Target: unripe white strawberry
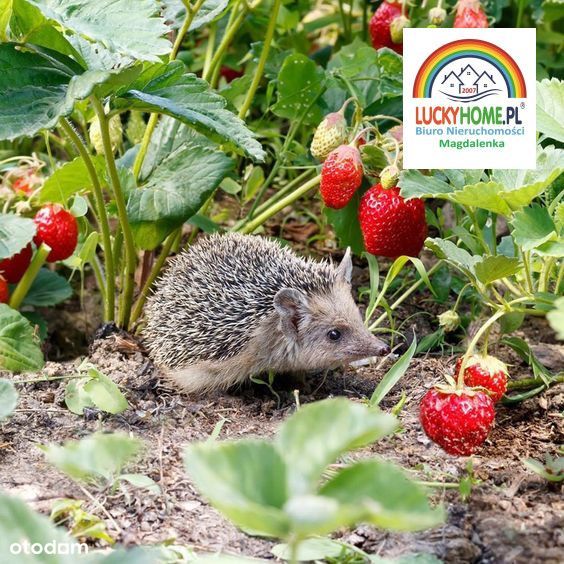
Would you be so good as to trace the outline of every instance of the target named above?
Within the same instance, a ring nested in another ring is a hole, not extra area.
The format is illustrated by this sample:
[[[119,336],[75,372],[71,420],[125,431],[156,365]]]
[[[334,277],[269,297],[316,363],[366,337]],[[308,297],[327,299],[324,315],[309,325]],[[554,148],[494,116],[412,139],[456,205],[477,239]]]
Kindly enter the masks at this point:
[[[310,148],[311,153],[313,157],[322,162],[326,159],[329,153],[345,142],[347,133],[346,129],[347,125],[344,116],[339,112],[335,112],[327,115],[321,122],[315,132]]]
[[[451,332],[457,329],[460,324],[460,318],[457,312],[453,310],[447,310],[438,316],[439,326],[443,328],[446,333]]]
[[[402,15],[393,20],[390,25],[390,34],[391,38],[394,43],[403,43],[403,29],[407,27],[411,27],[411,22],[406,16]]]
[[[389,165],[383,169],[380,175],[380,183],[384,189],[388,189],[396,186],[399,176],[399,170],[397,166],[393,165]]]
[[[434,25],[441,25],[444,21],[446,17],[446,10],[441,7],[437,6],[429,10],[428,17],[429,22]]]

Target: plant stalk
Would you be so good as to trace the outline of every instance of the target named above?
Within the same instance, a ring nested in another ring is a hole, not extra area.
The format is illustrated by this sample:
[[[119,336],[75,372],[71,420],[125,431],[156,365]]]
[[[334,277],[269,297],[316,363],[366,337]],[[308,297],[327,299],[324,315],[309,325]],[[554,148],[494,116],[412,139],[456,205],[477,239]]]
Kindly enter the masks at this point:
[[[44,264],[51,250],[51,248],[44,243],[42,243],[36,252],[24,275],[17,285],[9,300],[9,306],[14,309],[19,309],[24,299],[28,293],[41,268]]]
[[[166,238],[161,251],[157,259],[154,263],[142,287],[139,295],[133,309],[131,317],[131,325],[137,322],[141,315],[148,295],[152,286],[159,274],[169,254],[173,244],[176,238],[177,232],[175,231]]]
[[[244,119],[251,105],[257,89],[261,81],[268,56],[276,27],[276,22],[282,1],[280,0],[274,0],[273,8],[272,9],[264,41],[263,48],[252,82],[244,102],[239,112],[239,118]]]
[[[317,186],[319,183],[321,176],[317,175],[285,197],[280,200],[264,211],[249,222],[245,224],[238,230],[240,233],[247,234],[254,232],[259,227],[285,207],[297,200],[304,195]]]
[[[132,233],[128,219],[125,199],[121,186],[110,139],[108,120],[101,102],[94,96],[90,97],[91,102],[99,121],[107,168],[116,205],[125,247],[125,270],[118,322],[119,326],[126,329],[128,328],[134,289],[134,278],[136,266],[136,252]]]
[[[106,273],[106,283],[104,305],[104,319],[106,323],[114,320],[115,312],[115,276],[114,259],[112,251],[111,234],[107,211],[106,210],[103,192],[98,176],[89,153],[84,143],[67,119],[62,118],[61,122],[61,127],[74,145],[84,162],[92,182],[94,196],[96,207],[96,213],[102,237],[102,244],[104,256],[104,265]]]

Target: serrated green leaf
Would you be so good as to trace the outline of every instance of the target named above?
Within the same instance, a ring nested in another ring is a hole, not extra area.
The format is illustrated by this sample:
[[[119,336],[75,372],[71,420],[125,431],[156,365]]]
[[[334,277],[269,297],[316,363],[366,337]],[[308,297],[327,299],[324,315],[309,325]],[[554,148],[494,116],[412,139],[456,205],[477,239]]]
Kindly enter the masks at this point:
[[[480,182],[476,184],[466,186],[462,189],[451,194],[451,199],[456,202],[463,205],[484,209],[501,215],[508,216],[512,213],[512,209],[503,197],[504,187],[501,183],[491,181],[489,182]]]
[[[0,44],[0,90],[4,93],[0,98],[0,139],[11,140],[20,136],[31,136],[43,129],[53,127],[62,116],[68,116],[72,111],[75,101],[88,97],[97,85],[108,79],[110,73],[102,71],[84,71],[72,59],[45,48],[33,47],[35,52],[25,51],[19,46],[10,43]]]
[[[147,476],[142,474],[121,474],[119,479],[125,481],[138,488],[146,489],[151,492],[157,494],[161,493],[161,488],[154,480]]]
[[[156,167],[145,186],[141,189],[131,191],[127,203],[127,211],[136,242],[142,249],[154,249],[166,236],[196,213],[232,167],[232,161],[222,152],[191,144],[184,144],[169,155]]]
[[[25,502],[20,499],[0,493],[0,554],[3,554],[2,561],[6,564],[32,564],[40,562],[55,564],[74,564],[77,560],[76,554],[80,554],[80,548],[76,540],[71,537],[63,527],[55,527],[48,518],[33,511]],[[14,545],[21,547],[23,542],[30,546],[38,545],[42,547],[57,546],[64,546],[68,552],[60,555],[49,555],[42,557],[35,555],[22,553],[16,555],[13,550]]]
[[[518,258],[511,258],[501,255],[497,256],[489,256],[483,257],[480,261],[475,264],[474,269],[476,276],[482,283],[487,284],[499,279],[516,274],[522,269],[522,265]]]
[[[44,362],[43,355],[40,347],[39,342],[29,321],[23,317],[20,313],[12,309],[5,304],[0,304],[0,367],[6,370],[14,372],[39,371],[43,366]]]
[[[343,76],[346,81],[347,90],[351,87],[364,109],[383,99],[402,95],[402,57],[390,49],[384,48],[376,51],[357,37],[352,43],[341,48],[331,60],[328,65],[328,69],[338,77]]]
[[[298,53],[293,53],[286,58],[278,75],[278,98],[272,109],[277,116],[293,120],[303,119],[303,124],[318,124],[322,118],[321,108],[315,103],[324,90],[326,80],[325,71],[305,55]]]
[[[59,274],[46,268],[42,268],[39,272],[32,285],[25,297],[23,303],[25,305],[30,305],[38,307],[46,307],[55,305],[69,299],[73,293],[72,288],[66,279]]]
[[[119,476],[123,467],[141,452],[142,442],[138,439],[132,438],[123,433],[95,433],[78,441],[74,440],[68,441],[62,445],[50,444],[41,447],[48,461],[73,479],[90,483],[111,482]]]
[[[537,107],[537,130],[547,136],[560,142],[564,142],[564,82],[554,77],[550,79],[545,79],[537,83],[536,101]]]
[[[187,472],[198,488],[207,499],[238,526],[260,533],[284,538],[288,534],[290,525],[289,520],[282,509],[287,500],[286,483],[286,467],[280,455],[273,445],[264,441],[244,439],[236,442],[209,442],[190,445],[186,448],[184,461]]]
[[[296,558],[299,562],[310,561],[320,561],[329,558],[337,558],[346,548],[338,542],[328,538],[310,538],[299,543],[297,551]],[[291,547],[286,543],[275,545],[271,550],[272,554],[281,560],[290,561],[292,556]]]
[[[159,61],[159,56],[169,54],[172,45],[164,36],[169,31],[163,20],[158,14],[158,4],[152,0],[98,0],[94,2],[90,0],[27,0],[36,6],[45,16],[58,22],[65,28],[94,40],[98,40],[110,50],[145,61]]]
[[[397,426],[397,419],[376,409],[353,403],[342,398],[337,398],[314,403],[304,406],[284,423],[276,438],[276,445],[287,464],[289,489],[294,495],[307,494],[313,491],[325,467],[336,461],[338,457],[349,450],[363,446],[393,432]]]
[[[0,41],[4,42],[7,41],[7,33],[8,24],[12,15],[13,1],[11,0],[0,0]]]
[[[66,163],[55,171],[45,182],[39,194],[38,198],[40,203],[57,203],[66,204],[71,196],[79,192],[90,190],[92,186],[92,181],[82,157],[78,157],[72,161]],[[92,162],[99,178],[103,179],[105,171],[105,160],[103,155],[98,155],[92,158]]]
[[[141,111],[162,113],[173,117],[186,124],[219,143],[226,143],[233,148],[241,150],[256,160],[263,160],[265,154],[254,133],[248,129],[243,121],[226,108],[227,103],[224,98],[210,89],[208,83],[192,74],[184,74],[184,66],[179,62],[173,62],[144,74],[126,91],[121,93],[119,98],[114,102],[116,107],[134,109]]]
[[[321,488],[320,495],[336,499],[346,509],[354,510],[359,513],[358,520],[370,523],[387,529],[409,531],[420,530],[440,524],[444,519],[444,511],[439,508],[431,509],[424,490],[409,480],[400,468],[391,463],[377,460],[369,460],[354,464],[342,470]]]
[[[84,390],[98,408],[109,413],[116,414],[125,411],[129,406],[127,400],[118,387],[110,378],[95,368],[90,368],[88,371],[89,380],[84,385]]]
[[[474,268],[476,263],[479,262],[480,258],[469,254],[466,250],[458,247],[450,241],[438,238],[427,238],[424,245],[431,250],[438,258],[446,260],[451,264],[464,272],[468,276],[473,279],[475,276]]]
[[[557,335],[557,339],[564,340],[564,297],[558,299],[555,303],[555,308],[547,313],[547,319],[550,325]]]
[[[27,244],[31,242],[36,232],[36,227],[34,222],[31,218],[26,218],[13,214],[8,214],[0,213],[0,260],[11,257],[21,251]]]
[[[518,246],[522,247],[523,251],[529,251],[545,243],[556,236],[556,228],[547,209],[537,204],[525,208],[515,213],[512,220],[512,236]]]
[[[19,396],[14,384],[10,381],[5,379],[0,379],[0,421],[1,421],[10,415],[14,410],[16,408]]]
[[[89,394],[84,391],[84,384],[87,378],[81,379],[76,378],[69,381],[65,388],[65,403],[68,409],[74,414],[81,415],[84,413],[84,409],[88,407],[94,407],[94,403]]]
[[[401,188],[400,195],[406,199],[417,197],[418,198],[426,198],[430,197],[437,198],[445,198],[454,191],[453,186],[434,176],[423,175],[420,171],[413,169],[402,171],[397,185]]]

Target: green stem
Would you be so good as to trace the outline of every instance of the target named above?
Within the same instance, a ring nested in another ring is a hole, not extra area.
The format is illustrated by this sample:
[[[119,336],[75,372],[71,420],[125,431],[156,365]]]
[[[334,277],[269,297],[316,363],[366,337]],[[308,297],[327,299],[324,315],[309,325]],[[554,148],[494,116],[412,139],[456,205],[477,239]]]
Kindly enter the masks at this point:
[[[51,250],[52,249],[43,242],[36,252],[24,275],[19,282],[11,296],[9,302],[10,307],[17,310],[21,305],[39,271],[44,264]]]
[[[142,313],[144,305],[151,289],[163,266],[169,254],[177,235],[176,231],[168,236],[164,243],[158,258],[154,263],[148,276],[140,292],[132,312],[131,319],[132,326],[140,317]]]
[[[277,191],[267,200],[256,208],[255,213],[260,213],[267,209],[283,197],[292,191],[296,185],[304,182],[312,173],[312,169],[308,169],[291,181],[283,188]],[[238,231],[244,224],[248,222],[249,218],[248,216],[236,223],[231,230],[234,231]]]
[[[248,234],[253,232],[261,225],[284,208],[297,200],[318,185],[320,180],[320,175],[318,175],[307,182],[282,199],[277,202],[260,214],[256,216],[253,220],[245,224],[239,231],[244,234]]]
[[[524,13],[524,9],[526,4],[525,0],[518,0],[518,10],[515,27],[520,28],[521,27],[522,19]]]
[[[540,378],[523,378],[525,379],[513,380],[509,380],[507,386],[507,390],[524,390],[531,389],[544,384],[543,380]],[[564,374],[559,374],[551,378],[550,385],[552,385],[564,382]]]
[[[129,321],[134,289],[134,279],[136,264],[136,252],[132,233],[128,219],[125,199],[121,186],[112,148],[107,117],[101,103],[95,96],[91,96],[90,100],[99,121],[107,168],[114,197],[125,245],[125,264],[124,283],[118,321],[120,327],[127,329]]]
[[[402,303],[424,283],[424,279],[421,278],[413,284],[412,284],[409,289],[405,291],[402,295],[398,297],[390,307],[391,311],[395,310]],[[369,327],[369,331],[373,331],[385,320],[388,315],[386,311]],[[429,278],[442,264],[442,262],[440,259],[437,263],[430,268],[427,274]]]
[[[539,292],[547,292],[549,284],[550,276],[553,266],[556,260],[554,257],[548,257],[545,262],[542,269],[539,280]]]
[[[239,118],[244,119],[251,105],[258,87],[262,78],[274,34],[276,26],[276,22],[281,4],[281,0],[274,0],[274,2],[270,16],[269,22],[264,41],[263,48],[252,82],[244,102],[239,112]]]
[[[497,311],[493,316],[488,319],[476,333],[468,346],[465,354],[463,357],[457,379],[457,389],[462,389],[464,386],[464,373],[468,360],[474,353],[477,344],[483,335],[490,330],[490,327],[500,318],[507,313],[513,311],[511,306],[528,300],[531,298],[523,297],[507,303],[506,307]]]
[[[104,256],[104,263],[106,274],[106,284],[104,306],[104,320],[107,322],[113,321],[115,314],[115,278],[114,257],[112,252],[111,235],[109,221],[102,188],[95,168],[88,150],[80,137],[69,122],[63,117],[60,123],[63,130],[76,148],[83,160],[92,183],[93,190],[96,207],[96,213],[102,237],[102,245]]]
[[[530,252],[523,252],[522,256],[526,279],[528,291],[532,294],[534,293],[534,288],[532,276],[530,268]]]
[[[209,82],[216,68],[220,65],[224,55],[246,17],[248,9],[246,4],[244,4],[240,12],[229,21],[224,34],[204,75],[203,76],[204,79]],[[238,6],[235,4],[231,16],[235,14]]]
[[[92,269],[100,292],[103,303],[106,305],[107,301],[107,288],[106,283],[102,269],[101,265],[97,256],[94,254],[93,260],[91,262]],[[107,321],[105,316],[104,320]]]

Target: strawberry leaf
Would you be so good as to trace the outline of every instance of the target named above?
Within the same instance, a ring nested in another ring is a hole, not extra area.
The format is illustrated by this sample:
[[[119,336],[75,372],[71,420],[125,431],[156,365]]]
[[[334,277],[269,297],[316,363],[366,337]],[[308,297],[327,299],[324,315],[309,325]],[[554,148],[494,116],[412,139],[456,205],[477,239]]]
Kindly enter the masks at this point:
[[[13,372],[38,371],[43,367],[44,363],[43,355],[39,345],[39,342],[29,321],[18,312],[5,304],[0,304],[0,368]]]
[[[97,0],[93,2],[89,0],[27,0],[35,6],[48,18],[56,21],[66,29],[90,39],[99,41],[110,50],[145,61],[160,61],[159,56],[169,54],[172,45],[164,35],[169,31],[162,17],[158,17],[159,5],[153,0]]]
[[[482,283],[487,284],[499,279],[516,274],[522,269],[522,264],[518,259],[506,257],[502,255],[497,256],[489,256],[483,257],[480,261],[476,263],[474,268],[475,270],[476,276]]]
[[[564,143],[564,82],[555,78],[551,79],[545,79],[537,83],[537,130],[551,138]]]
[[[547,209],[536,204],[526,208],[514,214],[512,222],[513,229],[512,234],[516,244],[522,247],[523,251],[529,251],[538,247],[556,237],[556,228],[551,218]]]
[[[36,227],[34,222],[31,218],[26,218],[13,214],[6,214],[0,213],[0,260],[11,257],[23,249],[26,245],[32,241],[36,231]]]

